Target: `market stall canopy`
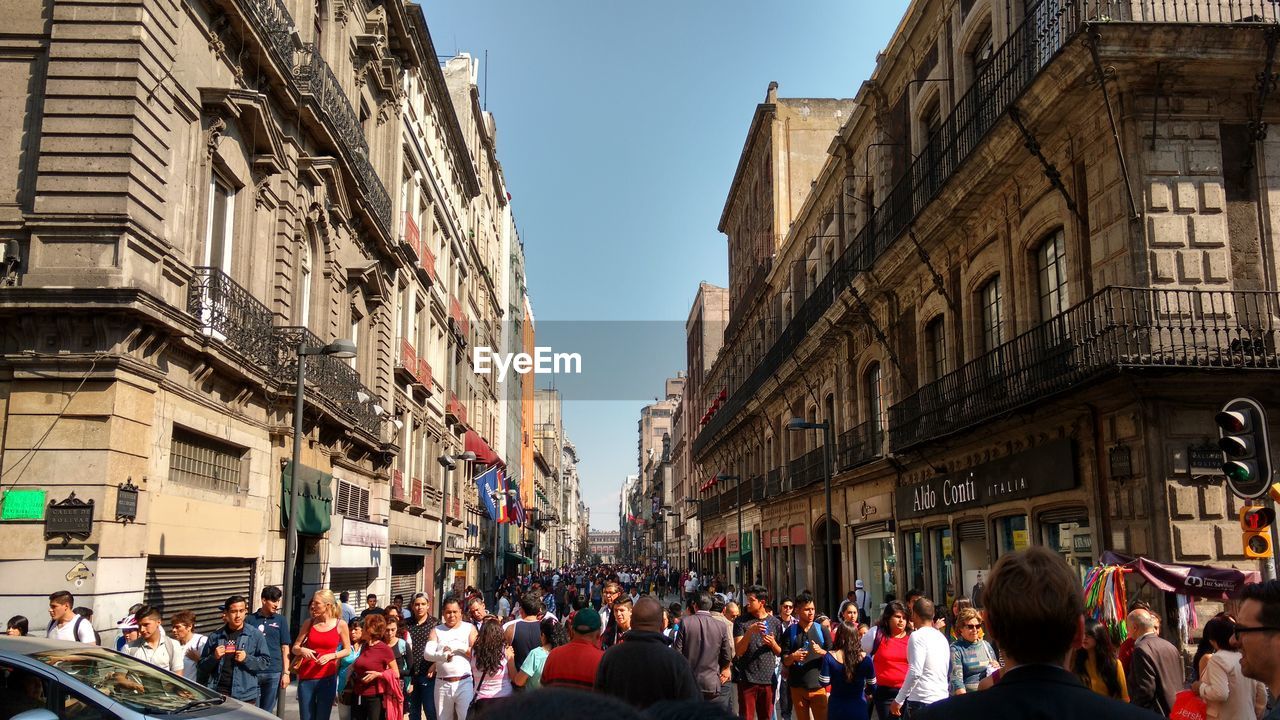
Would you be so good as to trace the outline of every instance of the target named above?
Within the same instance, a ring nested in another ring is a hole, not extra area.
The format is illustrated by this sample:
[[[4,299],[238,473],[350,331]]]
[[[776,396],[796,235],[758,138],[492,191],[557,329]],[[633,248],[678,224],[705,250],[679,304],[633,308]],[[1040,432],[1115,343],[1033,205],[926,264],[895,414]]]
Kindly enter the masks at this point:
[[[1145,558],[1128,556],[1108,550],[1101,557],[1101,563],[1125,566],[1139,573],[1154,586],[1163,591],[1217,600],[1225,600],[1239,595],[1244,585],[1261,581],[1261,572],[1234,569],[1171,563],[1159,563]]]

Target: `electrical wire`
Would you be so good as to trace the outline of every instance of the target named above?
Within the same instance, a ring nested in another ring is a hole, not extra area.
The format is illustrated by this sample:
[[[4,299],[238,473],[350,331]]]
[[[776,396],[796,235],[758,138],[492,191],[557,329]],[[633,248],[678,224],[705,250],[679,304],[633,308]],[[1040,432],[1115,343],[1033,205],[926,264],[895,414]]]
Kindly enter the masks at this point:
[[[71,393],[63,407],[54,418],[50,425],[37,441],[7,470],[0,472],[0,490],[3,490],[3,477],[21,465],[22,469],[12,481],[9,487],[16,487],[29,464],[23,465],[33,454],[39,450],[50,435],[60,419],[64,417],[70,405],[74,400],[96,368],[97,363],[102,359],[107,357],[107,353],[97,353],[92,358],[89,367],[81,378],[79,384]]]

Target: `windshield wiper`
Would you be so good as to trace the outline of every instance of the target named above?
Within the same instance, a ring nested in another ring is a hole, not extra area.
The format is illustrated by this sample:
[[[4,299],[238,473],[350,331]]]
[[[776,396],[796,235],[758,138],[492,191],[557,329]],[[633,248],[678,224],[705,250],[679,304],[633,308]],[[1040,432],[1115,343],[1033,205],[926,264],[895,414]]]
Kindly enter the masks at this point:
[[[225,697],[219,696],[200,700],[194,700],[176,709],[169,711],[169,714],[176,714],[206,706],[213,705],[219,705],[225,702]]]

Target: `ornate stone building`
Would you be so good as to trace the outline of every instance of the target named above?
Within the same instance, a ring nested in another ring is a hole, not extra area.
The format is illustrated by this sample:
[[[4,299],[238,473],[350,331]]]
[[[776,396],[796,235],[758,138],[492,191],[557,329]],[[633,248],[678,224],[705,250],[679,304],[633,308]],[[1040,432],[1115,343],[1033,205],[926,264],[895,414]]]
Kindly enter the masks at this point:
[[[1249,566],[1242,555],[1234,500],[1213,467],[1197,468],[1194,450],[1217,432],[1211,416],[1226,399],[1245,394],[1276,402],[1277,260],[1273,243],[1280,146],[1266,131],[1274,73],[1277,9],[1272,2],[1121,0],[1005,2],[931,0],[913,4],[857,96],[789,225],[780,223],[777,250],[730,223],[730,332],[697,402],[713,411],[690,447],[704,474],[725,471],[751,479],[754,499],[762,502],[757,542],[764,580],[784,593],[810,587],[825,599],[825,548],[831,547],[838,596],[863,579],[875,602],[917,587],[941,601],[982,591],[983,575],[1000,554],[1034,543],[1054,548],[1081,571],[1108,550],[1180,562]],[[768,201],[784,194],[766,172],[745,217],[768,217]],[[731,522],[723,507],[733,488],[706,488],[703,506],[723,508],[707,524]],[[830,445],[821,430],[787,431],[790,418],[830,425]],[[825,512],[823,481],[834,470],[832,511]],[[758,279],[741,267],[745,255],[761,261]]]
[[[0,234],[8,242],[0,298],[0,465],[6,512],[0,528],[0,577],[24,580],[4,604],[39,617],[47,593],[69,587],[106,622],[143,600],[213,620],[217,597],[281,583],[284,557],[282,495],[290,480],[298,351],[354,340],[356,357],[306,356],[298,577],[305,592],[319,586],[386,595],[430,588],[439,557],[441,501],[448,482],[451,557],[462,558],[479,510],[468,464],[449,474],[436,458],[486,446],[498,424],[494,392],[468,370],[467,346],[491,339],[500,314],[492,287],[502,266],[496,239],[509,209],[494,146],[492,118],[476,110],[472,61],[469,85],[445,78],[419,7],[400,3],[200,0],[69,6],[53,1],[25,5],[6,19],[8,127],[0,163],[16,192],[0,203]],[[95,505],[86,534],[50,535],[43,504],[72,496]],[[83,545],[83,561],[67,560]]]

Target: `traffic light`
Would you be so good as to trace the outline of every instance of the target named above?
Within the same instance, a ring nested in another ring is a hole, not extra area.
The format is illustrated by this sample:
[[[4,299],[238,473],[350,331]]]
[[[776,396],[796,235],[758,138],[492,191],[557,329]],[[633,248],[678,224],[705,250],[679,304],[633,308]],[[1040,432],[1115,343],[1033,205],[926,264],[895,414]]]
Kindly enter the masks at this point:
[[[1273,551],[1271,539],[1271,526],[1274,522],[1276,516],[1275,511],[1267,507],[1253,506],[1243,506],[1240,511],[1240,521],[1243,532],[1242,541],[1245,557],[1259,559],[1272,557]]]
[[[1233,493],[1239,497],[1249,499],[1265,496],[1271,485],[1271,470],[1265,413],[1259,404],[1248,398],[1238,398],[1228,402],[1215,417],[1220,433],[1219,445],[1224,455],[1223,472]]]

